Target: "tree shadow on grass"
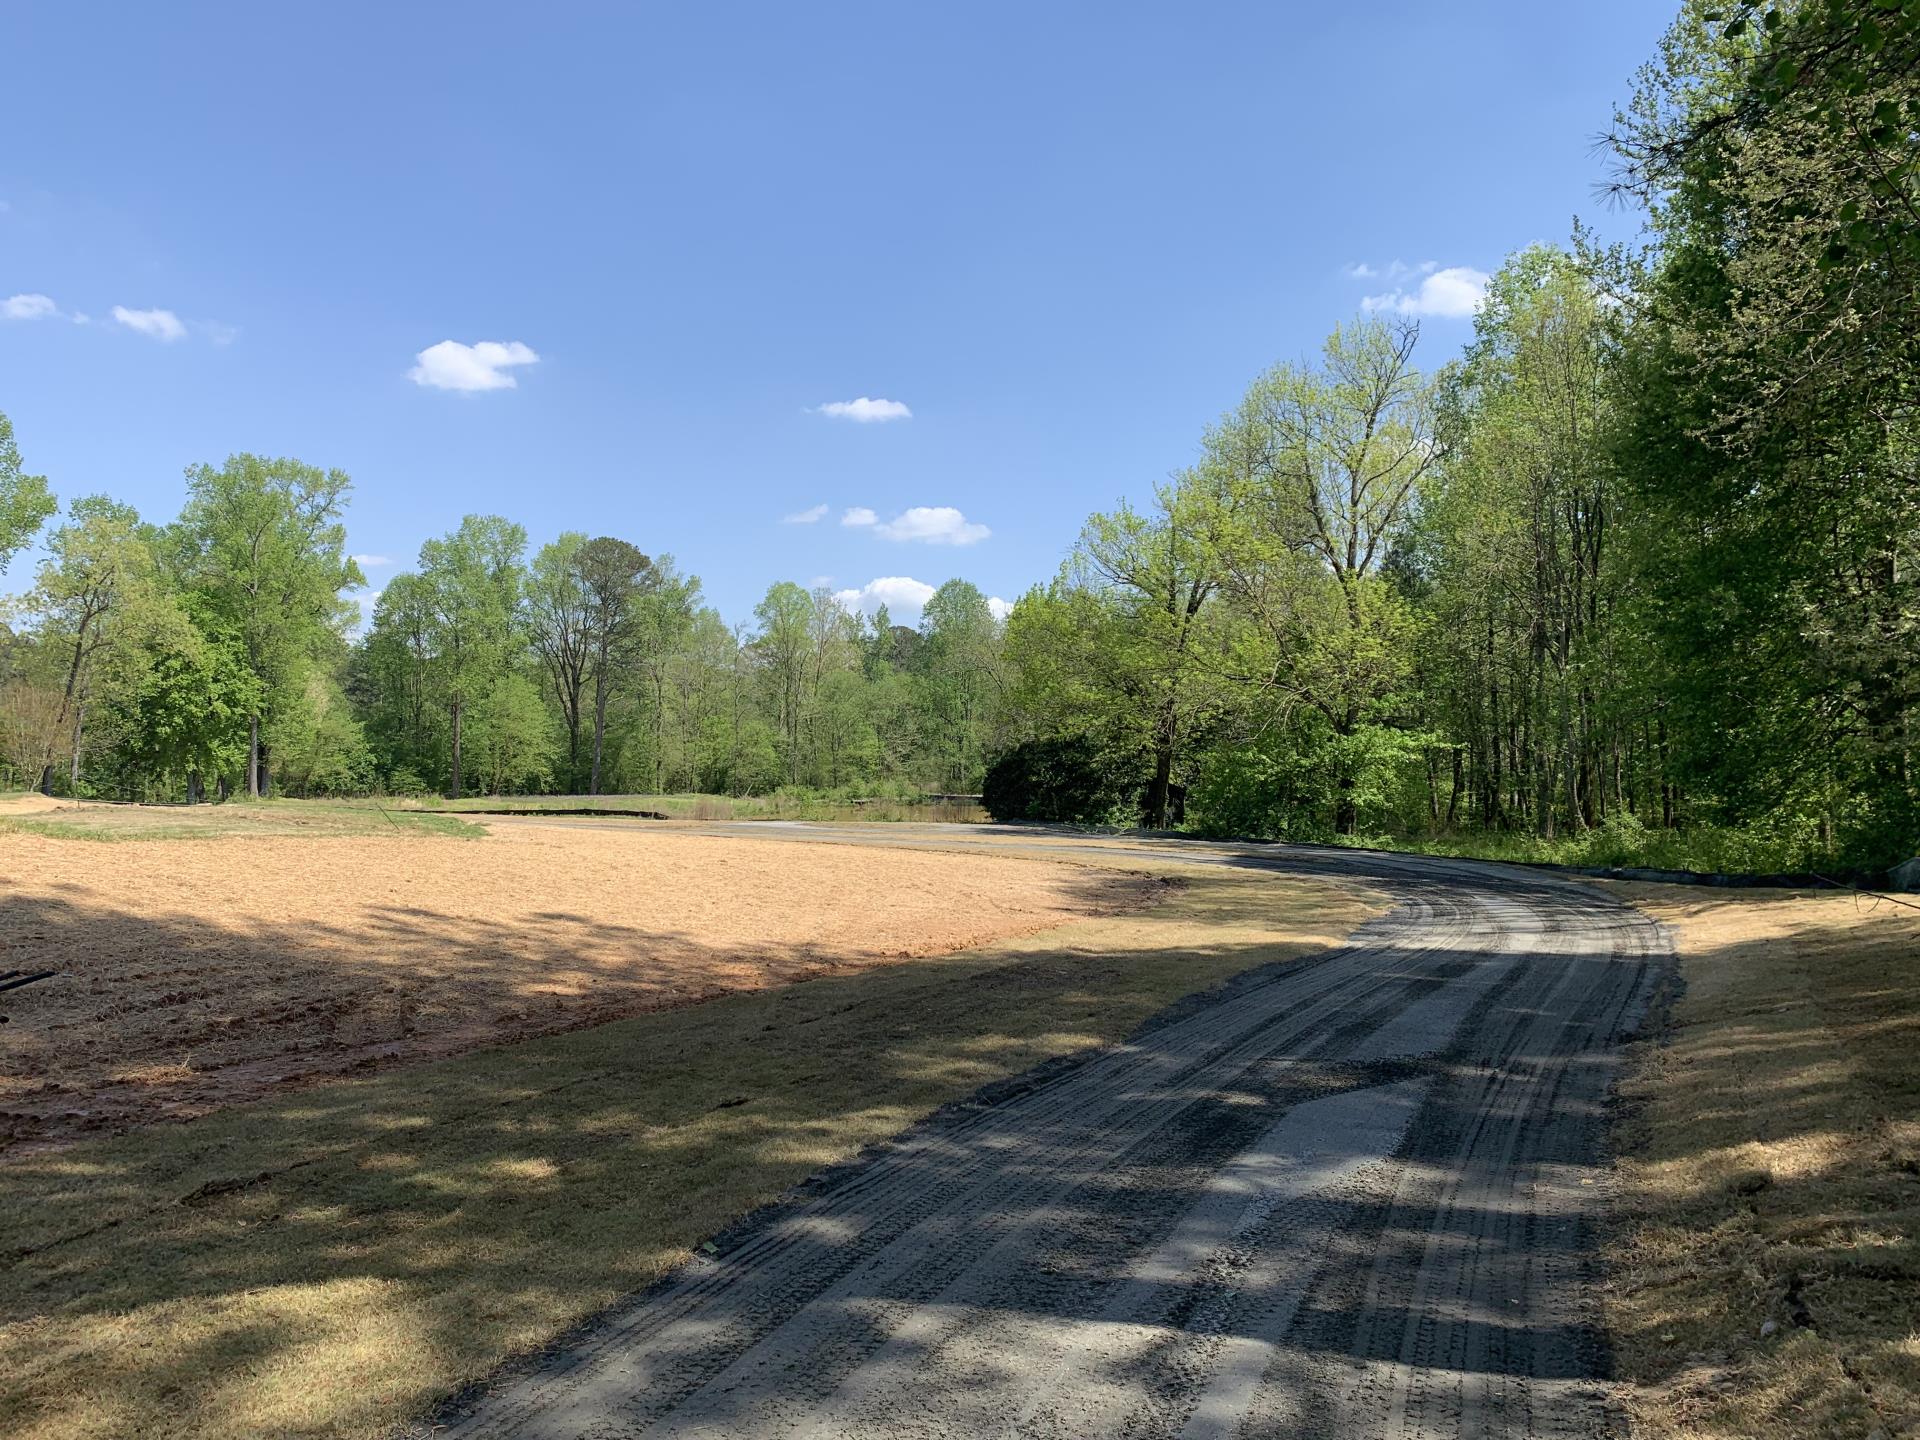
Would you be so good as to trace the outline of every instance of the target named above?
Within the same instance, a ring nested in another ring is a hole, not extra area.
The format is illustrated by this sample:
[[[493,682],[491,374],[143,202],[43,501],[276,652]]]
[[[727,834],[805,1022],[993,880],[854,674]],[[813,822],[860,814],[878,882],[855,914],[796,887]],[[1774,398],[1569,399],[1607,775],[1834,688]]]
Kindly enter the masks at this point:
[[[350,1428],[414,1411],[450,1384],[649,1284],[740,1213],[953,1098],[1071,1047],[1118,1037],[1175,996],[1273,957],[1273,945],[1124,943],[1125,916],[1085,932],[1087,944],[1035,942],[890,966],[881,956],[849,969],[803,945],[754,956],[754,975],[777,986],[692,1006],[701,993],[684,974],[646,979],[683,1006],[605,1023],[606,1011],[571,1012],[555,1034],[339,1083],[293,1089],[177,1126],[154,1126],[68,1148],[18,1154],[0,1169],[0,1322],[12,1327],[0,1422],[58,1434],[149,1433],[160,1416],[190,1434]],[[507,998],[579,969],[581,944],[642,947],[683,937],[584,927],[572,916],[544,916],[533,926],[449,925],[426,957],[406,951],[414,917],[396,912],[378,920],[395,950],[331,949],[328,978],[344,994],[381,993],[413,964],[492,987],[503,949],[527,958]],[[155,957],[189,957],[206,928],[188,918],[134,919],[65,899],[45,902],[11,930],[52,948],[137,923]],[[222,936],[237,969],[271,987],[288,951],[317,937],[265,928]],[[714,953],[697,984],[724,989],[740,957]],[[271,992],[239,1029],[268,1026],[282,997]],[[1111,888],[1089,873],[1090,898]]]
[[[367,905],[334,922],[289,925],[221,923],[182,913],[127,913],[58,886],[65,893],[14,897],[0,917],[0,953],[10,966],[57,969],[59,975],[9,1003],[8,1050],[0,1069],[0,1149],[62,1142],[162,1119],[187,1119],[289,1088],[707,1001],[717,996],[845,974],[916,957],[895,944],[712,944],[685,930],[613,923],[559,910],[495,921],[415,906]],[[1152,899],[1152,883],[1107,872],[1065,872],[1061,899],[1087,914],[1110,913],[1129,891],[1137,903]]]

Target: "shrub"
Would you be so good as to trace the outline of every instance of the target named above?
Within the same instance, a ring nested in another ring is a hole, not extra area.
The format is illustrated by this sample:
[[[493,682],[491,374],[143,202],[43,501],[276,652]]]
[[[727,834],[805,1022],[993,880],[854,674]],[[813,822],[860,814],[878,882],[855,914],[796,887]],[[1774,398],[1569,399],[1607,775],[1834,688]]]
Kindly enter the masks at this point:
[[[987,770],[983,786],[983,806],[994,819],[1090,824],[1138,824],[1141,767],[1137,757],[1116,754],[1084,736],[1067,736],[1020,743],[1004,754]]]

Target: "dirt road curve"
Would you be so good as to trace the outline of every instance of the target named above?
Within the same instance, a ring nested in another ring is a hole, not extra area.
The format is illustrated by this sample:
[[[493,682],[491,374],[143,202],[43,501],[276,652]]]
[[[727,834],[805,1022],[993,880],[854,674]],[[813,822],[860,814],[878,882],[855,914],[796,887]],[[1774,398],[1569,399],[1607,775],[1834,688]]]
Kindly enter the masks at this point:
[[[1603,1108],[1622,1040],[1643,1011],[1666,949],[1657,928],[1595,889],[1521,871],[1371,854],[1166,843],[1154,853],[1196,862],[1363,876],[1401,902],[1332,956],[1246,976],[1231,992],[1179,1010],[1134,1042],[927,1124],[885,1153],[841,1173],[555,1353],[439,1418],[458,1437],[991,1437],[1514,1437],[1599,1435],[1611,1431],[1590,1255],[1603,1188]],[[900,829],[872,843],[929,843],[929,828]],[[850,838],[820,826],[784,829],[790,840]],[[1018,844],[1067,855],[1078,842],[1045,836]]]

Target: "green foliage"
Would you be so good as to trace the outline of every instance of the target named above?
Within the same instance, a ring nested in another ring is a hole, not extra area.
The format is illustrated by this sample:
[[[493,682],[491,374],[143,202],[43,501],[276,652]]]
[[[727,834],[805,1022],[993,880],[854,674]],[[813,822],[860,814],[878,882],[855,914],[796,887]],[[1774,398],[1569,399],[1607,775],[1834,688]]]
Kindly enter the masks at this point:
[[[376,770],[373,753],[338,684],[330,676],[317,671],[309,675],[299,705],[290,707],[276,721],[270,733],[274,758],[285,785],[298,794],[310,796],[351,796],[368,794],[375,784]]]
[[[552,781],[552,763],[558,751],[556,724],[532,680],[522,673],[507,671],[475,705],[469,721],[467,745],[475,783],[493,796],[543,790]]]
[[[463,727],[470,705],[484,705],[516,656],[519,646],[518,622],[523,583],[522,558],[526,542],[525,529],[500,517],[469,515],[448,537],[425,542],[421,547],[419,585],[410,596],[420,607],[422,653],[416,657],[448,717],[449,795],[457,799],[463,791]]]
[[[238,773],[247,756],[248,717],[258,712],[258,682],[236,641],[211,637],[188,621],[155,633],[140,682],[119,698],[117,769],[186,781],[189,776],[211,777]]]
[[[1116,755],[1087,736],[1065,736],[1017,743],[987,769],[981,801],[994,820],[1105,825],[1139,824],[1140,779],[1144,768],[1138,756]]]
[[[11,423],[4,413],[0,413],[0,572],[4,572],[13,557],[30,542],[43,524],[56,511],[56,503],[45,478],[25,473]]]
[[[294,460],[238,454],[218,468],[202,464],[187,471],[188,501],[169,539],[170,558],[192,597],[187,604],[218,632],[235,638],[255,681],[258,709],[251,719],[245,787],[256,794],[262,777],[258,746],[260,728],[298,700],[305,663],[321,654],[343,629],[350,607],[341,594],[364,579],[347,553],[343,518],[350,481],[342,471],[319,469]]]
[[[1905,9],[1823,1],[1789,8],[1751,7],[1746,17],[1776,14],[1775,23],[1733,27],[1691,10],[1676,24],[1623,123],[1620,147],[1630,181],[1649,203],[1660,248],[1644,267],[1616,266],[1636,305],[1615,370],[1620,420],[1616,452],[1644,599],[1635,616],[1658,670],[1660,712],[1688,819],[1747,829],[1808,823],[1832,859],[1871,866],[1920,842],[1920,772],[1914,765],[1912,712],[1920,693],[1920,432],[1912,377],[1920,370],[1920,253],[1908,253],[1916,199],[1912,136],[1881,131],[1881,106],[1907,104],[1919,48]]]

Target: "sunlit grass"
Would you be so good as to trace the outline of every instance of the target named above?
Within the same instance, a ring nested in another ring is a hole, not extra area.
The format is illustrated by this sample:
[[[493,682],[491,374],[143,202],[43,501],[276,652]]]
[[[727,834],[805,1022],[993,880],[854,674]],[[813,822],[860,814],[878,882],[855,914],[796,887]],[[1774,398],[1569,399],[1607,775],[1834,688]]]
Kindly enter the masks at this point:
[[[371,802],[266,799],[166,806],[81,802],[50,813],[0,817],[0,834],[30,834],[62,839],[106,842],[209,839],[246,835],[356,835],[400,832],[471,839],[485,836],[483,826],[450,815],[376,805]]]
[[[1642,1048],[1621,1093],[1621,1219],[1609,1242],[1608,1318],[1635,1434],[1650,1440],[1766,1440],[1920,1434],[1920,1131],[1920,991],[1913,964],[1920,951],[1920,912],[1848,896],[1620,886],[1677,932],[1682,987],[1666,1030]]]

